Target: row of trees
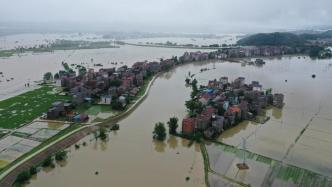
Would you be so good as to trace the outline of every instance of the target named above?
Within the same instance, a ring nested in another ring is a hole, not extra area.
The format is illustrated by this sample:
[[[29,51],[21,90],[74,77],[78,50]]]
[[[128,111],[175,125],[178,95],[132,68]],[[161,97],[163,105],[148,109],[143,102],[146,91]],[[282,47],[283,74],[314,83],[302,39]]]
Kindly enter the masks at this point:
[[[153,133],[153,138],[158,140],[161,141],[165,140],[166,136],[166,128],[164,123],[160,122],[158,122],[157,124],[156,122]],[[178,118],[176,117],[171,117],[167,123],[168,125],[169,130],[169,134],[173,134],[174,136],[177,132],[178,124]]]
[[[198,83],[196,79],[192,79],[194,80],[191,82],[192,93],[191,91],[191,99],[185,102],[185,105],[188,110],[189,114],[190,117],[196,116],[196,114],[202,112],[203,108],[204,108],[203,104],[199,101],[197,99],[197,95],[199,94],[199,90],[197,84]]]
[[[66,159],[67,157],[67,151],[63,151],[65,150],[61,151],[60,151],[55,154],[53,158],[53,156],[50,156],[43,160],[40,164],[40,166],[45,167],[50,167],[55,168],[54,159],[57,161],[62,161]],[[35,166],[33,166],[29,169],[24,171],[19,174],[16,179],[16,183],[21,184],[19,185],[23,184],[29,180],[33,175],[37,174],[38,170],[39,169]]]

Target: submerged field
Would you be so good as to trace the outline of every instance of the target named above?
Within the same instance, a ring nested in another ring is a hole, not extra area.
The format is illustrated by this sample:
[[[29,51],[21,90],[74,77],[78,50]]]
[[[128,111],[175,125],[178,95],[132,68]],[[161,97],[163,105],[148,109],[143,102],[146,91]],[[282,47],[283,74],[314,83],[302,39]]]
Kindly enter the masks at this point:
[[[321,186],[323,187],[332,185],[332,179],[326,176],[301,168],[291,165],[257,154],[247,151],[244,155],[244,151],[235,147],[219,143],[215,144],[206,145],[206,151],[202,151],[205,155],[204,157],[209,168],[207,175],[208,175],[210,186],[219,186],[224,183],[225,180],[232,184],[237,184],[243,185],[250,184],[254,186]],[[249,169],[241,171],[236,166],[237,163],[242,163],[245,154],[246,162],[249,166]]]
[[[52,91],[54,87],[44,86],[42,87],[25,93],[2,101],[0,101],[0,128],[6,128],[11,129],[16,128],[26,123],[30,122],[39,116],[43,113],[46,112],[53,102],[58,101],[63,101],[71,99],[69,96],[60,96]]]

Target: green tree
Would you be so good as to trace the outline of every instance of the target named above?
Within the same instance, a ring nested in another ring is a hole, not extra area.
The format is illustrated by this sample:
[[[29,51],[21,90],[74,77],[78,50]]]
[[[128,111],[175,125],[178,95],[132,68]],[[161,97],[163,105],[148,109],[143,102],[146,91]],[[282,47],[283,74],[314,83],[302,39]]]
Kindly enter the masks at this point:
[[[124,108],[122,104],[117,100],[113,100],[111,104],[111,108],[114,110],[124,110]]]
[[[99,131],[99,136],[101,139],[102,140],[106,140],[107,138],[107,133],[105,128],[100,128]]]
[[[198,83],[196,79],[193,79],[192,84],[191,82],[193,91],[197,92],[198,90],[197,83]]]
[[[37,174],[37,168],[33,166],[32,166],[29,171],[31,175],[33,175]]]
[[[52,81],[53,80],[53,76],[51,72],[46,72],[48,73],[45,73],[43,78],[45,82],[46,81]]]
[[[115,79],[116,80],[111,80],[110,83],[111,88],[112,86],[119,87],[122,83],[122,81],[121,80]]]
[[[200,113],[203,109],[203,104],[201,102],[193,100],[188,100],[190,101],[186,101],[185,104],[185,105],[189,111],[191,115],[191,116],[195,114],[196,112]]]
[[[156,123],[154,128],[153,135],[154,138],[161,141],[165,140],[166,136],[166,129],[164,123],[160,122],[159,122],[157,123]]]
[[[67,63],[63,61],[62,60],[62,65],[66,72],[67,70],[67,72],[71,69],[68,64],[69,63]]]
[[[196,101],[192,100],[188,100],[190,101],[186,101],[185,104],[186,107],[192,114],[196,108]]]
[[[85,75],[87,73],[87,69],[83,66],[82,66],[80,67],[79,68],[79,75]]]
[[[192,89],[191,98],[193,99],[197,96],[198,92],[197,81],[196,79],[193,79],[191,83]]]
[[[119,130],[119,124],[113,124],[111,128],[112,131],[116,131]]]
[[[59,151],[61,152],[57,152],[55,155],[55,160],[60,161],[65,160],[67,157],[67,151]]]
[[[190,84],[190,79],[188,78],[185,79],[186,84]]]
[[[176,134],[176,130],[178,126],[178,118],[174,117],[171,117],[167,123],[169,128],[169,133],[172,134]]]
[[[50,167],[54,166],[53,159],[51,156],[47,157],[42,163],[42,167]]]
[[[64,76],[68,73],[66,71],[60,70],[59,73],[59,77]]]
[[[27,181],[31,178],[31,175],[29,171],[24,171],[22,172],[17,176],[16,181],[19,183],[23,183]]]
[[[55,73],[54,78],[55,79],[59,79],[60,77],[59,73]]]
[[[217,114],[221,116],[224,116],[225,110],[222,105],[218,105],[217,110]]]

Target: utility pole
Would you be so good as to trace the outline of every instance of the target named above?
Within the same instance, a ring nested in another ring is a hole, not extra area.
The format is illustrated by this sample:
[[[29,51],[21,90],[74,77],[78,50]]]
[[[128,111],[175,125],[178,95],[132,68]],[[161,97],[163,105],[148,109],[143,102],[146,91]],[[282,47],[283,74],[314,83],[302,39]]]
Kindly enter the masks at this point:
[[[243,164],[246,165],[246,139],[242,137],[243,143],[242,143],[243,157]]]
[[[249,167],[246,162],[246,139],[244,138],[242,138],[242,142],[243,140],[242,144],[243,158],[242,163],[240,163],[236,164],[239,170],[245,170],[249,169]]]

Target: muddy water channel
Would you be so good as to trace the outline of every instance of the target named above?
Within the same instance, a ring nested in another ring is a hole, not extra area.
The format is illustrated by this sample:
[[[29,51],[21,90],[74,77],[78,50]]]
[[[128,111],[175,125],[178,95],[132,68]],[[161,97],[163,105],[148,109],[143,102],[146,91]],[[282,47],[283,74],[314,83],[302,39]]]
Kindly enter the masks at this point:
[[[203,158],[198,145],[188,146],[188,140],[168,136],[164,143],[154,142],[152,138],[153,125],[159,121],[166,122],[172,115],[182,119],[186,113],[184,103],[190,96],[190,88],[185,87],[184,80],[189,71],[195,75],[200,84],[205,84],[210,79],[228,76],[231,80],[239,76],[244,76],[248,81],[259,80],[265,88],[273,88],[273,92],[280,92],[285,94],[285,105],[283,110],[272,109],[267,111],[267,115],[272,119],[264,124],[244,123],[226,132],[219,137],[219,141],[239,147],[242,137],[247,138],[248,150],[275,159],[280,160],[328,175],[332,175],[332,151],[331,147],[332,139],[332,103],[331,94],[332,68],[331,61],[323,60],[317,61],[306,58],[285,57],[281,59],[266,59],[267,63],[264,67],[243,66],[239,63],[220,62],[196,63],[181,66],[157,78],[153,85],[147,98],[137,109],[126,118],[119,122],[121,130],[109,134],[109,138],[107,142],[96,141],[92,135],[81,140],[80,144],[86,142],[87,146],[82,146],[76,150],[73,146],[69,148],[69,157],[65,163],[58,164],[54,169],[41,171],[27,186],[43,187],[48,186],[145,186],[205,186]],[[210,68],[210,70],[199,74],[201,68]],[[316,78],[312,78],[312,74],[316,74]],[[187,182],[186,177],[191,177]],[[305,128],[304,133],[300,133]],[[220,167],[216,165],[212,168]]]

